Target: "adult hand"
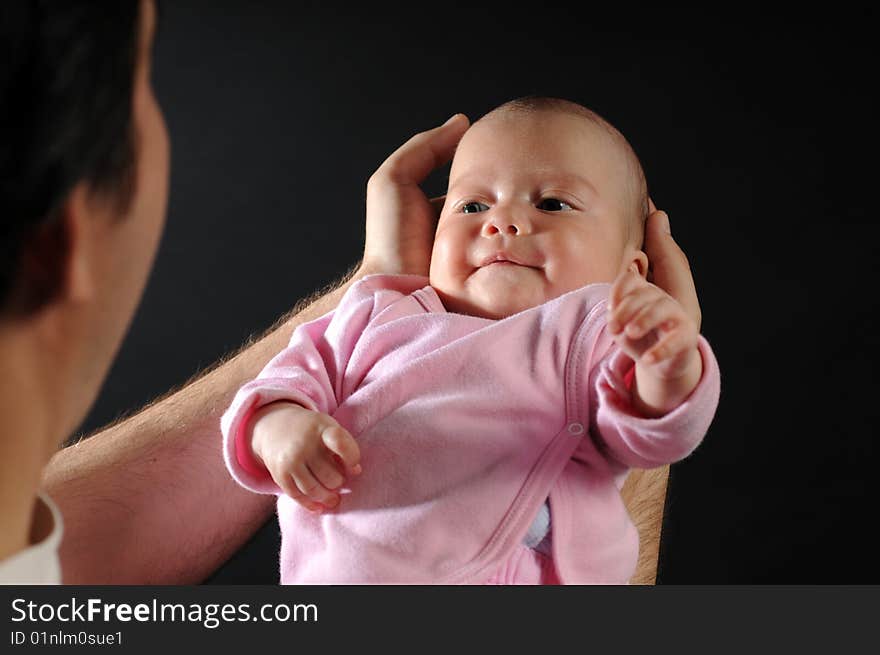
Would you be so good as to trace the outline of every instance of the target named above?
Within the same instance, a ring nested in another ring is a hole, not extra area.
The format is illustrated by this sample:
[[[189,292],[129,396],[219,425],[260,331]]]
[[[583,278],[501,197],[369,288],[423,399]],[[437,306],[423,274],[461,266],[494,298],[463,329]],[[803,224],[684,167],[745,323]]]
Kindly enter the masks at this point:
[[[646,224],[644,249],[649,261],[649,272],[648,279],[679,302],[696,324],[698,332],[701,325],[701,311],[694,282],[689,264],[685,254],[673,239],[668,216],[665,212],[657,210],[653,202],[649,200],[649,214]]]
[[[441,126],[415,135],[393,153],[372,175],[367,186],[367,215],[365,253],[361,269],[366,273],[394,273],[427,275],[438,211],[419,186],[432,171],[450,161],[460,139],[469,126],[468,118],[462,114],[456,114]]]

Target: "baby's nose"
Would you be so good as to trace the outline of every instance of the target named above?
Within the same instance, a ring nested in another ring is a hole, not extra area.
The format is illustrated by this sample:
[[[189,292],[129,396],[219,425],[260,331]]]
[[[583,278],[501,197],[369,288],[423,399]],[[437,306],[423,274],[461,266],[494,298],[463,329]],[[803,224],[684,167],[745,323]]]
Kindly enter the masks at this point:
[[[524,234],[528,231],[529,226],[528,221],[525,217],[502,214],[496,214],[488,217],[484,222],[482,230],[482,235],[488,237],[500,234],[511,236],[516,236]]]

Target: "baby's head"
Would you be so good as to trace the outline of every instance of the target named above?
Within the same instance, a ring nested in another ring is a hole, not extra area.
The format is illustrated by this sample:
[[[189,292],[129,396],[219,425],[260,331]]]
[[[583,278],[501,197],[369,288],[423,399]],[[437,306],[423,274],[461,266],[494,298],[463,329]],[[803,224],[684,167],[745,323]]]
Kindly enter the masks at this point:
[[[430,268],[430,281],[449,311],[500,319],[591,283],[610,282],[629,267],[644,276],[648,260],[641,250],[644,223],[648,210],[647,188],[640,163],[626,139],[604,119],[579,104],[552,98],[527,98],[506,103],[474,123],[461,140],[452,163],[447,194],[437,228]]]

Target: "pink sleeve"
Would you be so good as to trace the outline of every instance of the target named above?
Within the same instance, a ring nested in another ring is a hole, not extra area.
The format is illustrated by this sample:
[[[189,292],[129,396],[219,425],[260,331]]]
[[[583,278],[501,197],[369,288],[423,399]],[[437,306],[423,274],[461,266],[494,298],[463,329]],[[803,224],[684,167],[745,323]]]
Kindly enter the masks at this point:
[[[258,409],[278,400],[292,401],[311,410],[332,415],[341,401],[343,375],[358,339],[374,314],[376,299],[373,284],[366,278],[351,287],[334,311],[318,319],[300,326],[295,330],[288,346],[269,362],[256,379],[246,384],[239,390],[221,419],[224,459],[233,478],[243,486],[258,493],[283,493],[263,466],[251,456],[248,429],[249,420]],[[381,300],[390,300],[386,292]]]
[[[608,455],[628,467],[651,468],[675,462],[687,456],[701,443],[715,414],[720,394],[720,376],[717,361],[707,341],[700,335],[698,348],[703,360],[703,373],[697,386],[688,398],[674,410],[659,418],[643,418],[632,409],[630,388],[634,364],[631,358],[617,348],[597,367],[591,387],[591,405],[594,409],[594,431]]]

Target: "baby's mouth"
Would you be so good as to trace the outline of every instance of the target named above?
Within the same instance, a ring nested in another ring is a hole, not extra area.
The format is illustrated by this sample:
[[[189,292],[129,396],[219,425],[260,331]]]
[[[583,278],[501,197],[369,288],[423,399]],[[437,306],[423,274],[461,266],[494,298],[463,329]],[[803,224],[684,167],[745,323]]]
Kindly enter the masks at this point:
[[[497,252],[486,257],[481,260],[479,267],[484,268],[490,266],[521,266],[531,268],[538,268],[523,259],[505,252]]]

